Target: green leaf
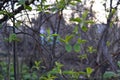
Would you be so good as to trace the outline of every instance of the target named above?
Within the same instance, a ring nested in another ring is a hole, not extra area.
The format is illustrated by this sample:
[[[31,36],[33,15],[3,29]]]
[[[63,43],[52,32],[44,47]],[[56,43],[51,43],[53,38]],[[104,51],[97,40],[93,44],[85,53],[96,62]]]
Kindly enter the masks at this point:
[[[27,74],[23,76],[25,80],[29,80],[31,77],[31,75],[29,74]],[[14,79],[13,78],[13,80],[14,80]]]
[[[87,40],[81,39],[79,38],[77,41],[78,44],[83,44],[87,42]]]
[[[10,77],[10,80],[14,80],[14,77]]]
[[[70,5],[75,6],[77,3],[74,1],[72,1],[68,4],[72,4]]]
[[[70,71],[63,71],[64,74],[67,74],[72,75],[76,73],[72,70],[68,70]]]
[[[81,0],[80,0],[76,0],[74,1],[81,2]]]
[[[81,75],[86,75],[86,72],[81,71],[77,72]]]
[[[110,22],[110,28],[112,28],[115,21],[114,20]]]
[[[106,71],[103,76],[104,79],[111,79],[111,78],[116,76],[116,73],[115,73],[111,71]]]
[[[14,34],[11,34],[9,38],[8,37],[9,42],[15,41],[19,41],[19,40],[16,35],[17,34],[12,33]]]
[[[25,0],[20,0],[18,2],[20,5],[24,5],[25,4]]]
[[[40,69],[40,67],[41,61],[35,61],[34,63],[35,65],[31,68],[34,68],[38,70]]]
[[[87,67],[86,70],[87,76],[90,77],[90,76],[93,71],[94,70],[90,67]]]
[[[78,26],[75,26],[74,30],[72,31],[76,34],[78,34]]]
[[[74,6],[79,2],[81,2],[81,0],[71,0],[69,4],[72,4],[70,5]]]
[[[88,14],[88,11],[85,11],[82,15],[82,19],[85,20]]]
[[[41,11],[40,12],[43,10],[41,6],[42,5],[37,5],[37,11]]]
[[[53,12],[57,11],[58,9],[56,7],[52,7],[51,10]]]
[[[73,35],[66,35],[65,39],[66,45],[73,37]]]
[[[22,21],[18,21],[15,23],[15,27],[19,27],[21,25]]]
[[[25,9],[29,10],[30,12],[32,9],[33,8],[28,5],[25,5]]]
[[[88,24],[93,24],[96,23],[92,20],[86,20],[85,23]]]
[[[55,62],[55,65],[59,68],[60,68],[64,65],[58,62]]]
[[[57,6],[55,6],[59,9],[61,9],[65,8],[65,2],[66,4],[65,0],[63,0],[57,1],[59,0],[55,1],[57,2]]]
[[[50,36],[52,35],[48,35],[46,38],[46,39],[48,42],[52,42],[53,37]]]
[[[59,38],[60,42],[66,43],[65,42],[65,40],[61,38]]]
[[[80,52],[80,44],[78,44],[76,43],[73,47],[74,51],[76,52]]]
[[[88,48],[88,52],[91,53],[96,52],[96,49],[93,48],[93,46],[89,46]]]
[[[70,21],[77,22],[79,23],[82,22],[81,18],[79,17],[75,18],[71,18]]]
[[[44,9],[46,10],[52,5],[44,5]]]
[[[40,35],[41,37],[45,37],[45,34],[41,34],[40,32]]]
[[[108,47],[111,45],[110,41],[107,41],[106,44]]]
[[[62,74],[62,72],[61,67],[64,65],[58,62],[55,62],[55,66],[52,70],[47,73],[50,75],[57,74],[59,74],[57,73]]]
[[[9,17],[13,15],[12,13],[6,11],[0,10],[0,15],[7,15]]]
[[[65,48],[67,52],[71,52],[72,50],[72,46],[70,44],[66,44],[65,47]]]
[[[84,26],[82,26],[82,31],[87,32],[88,30],[88,28]]]
[[[83,60],[83,59],[87,59],[87,54],[80,54],[82,55],[78,56],[79,58]]]
[[[38,66],[42,63],[39,61],[35,61],[35,65]]]
[[[48,35],[50,35],[51,31],[50,32],[50,28],[49,28],[46,30]]]
[[[0,13],[1,14],[7,14],[7,11],[5,11],[1,10]]]
[[[120,69],[120,61],[118,61],[117,64],[119,67]]]
[[[59,35],[55,33],[56,34],[52,34],[53,37],[57,37]]]
[[[63,71],[63,74],[71,76],[69,77],[73,79],[71,80],[78,80],[78,77],[81,76],[79,75],[84,76],[86,73],[82,71],[77,72],[79,71],[74,71],[73,69],[71,70]]]
[[[116,9],[112,9],[112,14],[115,14],[117,10]]]

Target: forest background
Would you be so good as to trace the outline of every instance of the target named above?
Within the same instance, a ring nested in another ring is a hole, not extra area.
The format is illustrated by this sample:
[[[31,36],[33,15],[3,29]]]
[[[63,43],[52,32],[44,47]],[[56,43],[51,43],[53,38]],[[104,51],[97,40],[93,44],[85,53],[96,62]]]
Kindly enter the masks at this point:
[[[120,30],[119,26],[120,26],[119,22],[120,18],[119,12],[120,6],[119,7],[120,1],[118,0],[2,0],[0,3],[0,79],[3,80],[82,80],[105,80],[103,79],[109,80],[113,79],[114,80],[119,80],[120,76],[120,54],[119,56],[120,50]]]

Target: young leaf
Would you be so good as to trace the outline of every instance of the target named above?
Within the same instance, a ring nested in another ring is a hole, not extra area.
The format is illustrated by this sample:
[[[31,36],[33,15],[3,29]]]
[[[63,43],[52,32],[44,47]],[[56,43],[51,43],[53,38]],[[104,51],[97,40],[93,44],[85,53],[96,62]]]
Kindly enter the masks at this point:
[[[9,41],[10,42],[15,41],[19,41],[19,40],[16,35],[16,33],[15,35],[14,33],[10,35],[8,39]]]
[[[87,42],[87,40],[84,40],[79,38],[77,41],[78,44],[83,44]]]
[[[93,24],[96,23],[92,20],[86,20],[85,23],[88,24]]]
[[[66,74],[70,75],[75,74],[75,71],[71,70],[67,71],[63,71],[64,74]]]
[[[44,5],[44,9],[46,10],[52,5]]]
[[[88,30],[88,28],[84,26],[82,26],[82,31],[87,32]]]
[[[39,70],[41,62],[39,61],[35,61],[35,66],[32,67],[36,69]]]
[[[33,10],[31,9],[33,8],[28,5],[23,6],[26,7],[24,8],[30,11]]]
[[[78,34],[78,26],[74,26],[76,27],[74,28],[73,33]]]
[[[88,48],[88,52],[91,53],[96,52],[96,49],[93,48],[93,46],[89,46]]]
[[[72,1],[68,4],[72,4],[70,5],[75,6],[77,3],[74,1]]]
[[[65,6],[65,0],[63,0],[57,1],[59,0],[55,1],[57,2],[57,8],[59,9],[63,9]]]
[[[60,36],[59,35],[55,33],[56,34],[52,34],[53,38],[54,37]]]
[[[85,20],[88,14],[88,11],[85,11],[82,15],[82,19]]]
[[[117,10],[116,9],[112,9],[112,14],[115,14]]]
[[[42,34],[41,32],[40,37],[45,37],[45,34]]]
[[[65,48],[67,52],[71,52],[72,50],[72,46],[70,44],[66,44],[65,47]]]
[[[87,54],[83,54],[79,56],[78,56],[81,60],[86,59],[87,59]]]
[[[60,62],[55,62],[55,64],[59,69],[64,66],[62,65],[64,64],[58,63]]]
[[[111,71],[106,71],[103,76],[104,79],[111,79],[111,78],[116,76],[116,73],[115,73]]]
[[[111,43],[109,42],[111,41],[107,41],[106,44],[108,47],[109,47]]]
[[[82,21],[80,17],[76,17],[78,18],[71,18],[70,21],[76,22],[80,23]]]
[[[50,32],[50,28],[49,28],[46,30],[48,35],[50,35],[51,31]]]
[[[90,76],[93,71],[93,69],[89,67],[87,67],[86,70],[87,76],[90,77]]]
[[[80,52],[80,44],[78,44],[76,43],[73,47],[74,51],[76,52]]]
[[[43,10],[41,6],[42,5],[37,5],[37,11],[41,11],[40,12]]]
[[[66,43],[65,42],[65,40],[61,38],[59,38],[60,42]]]
[[[0,16],[1,14],[4,15],[2,14],[7,14],[7,11],[5,11],[1,10],[0,12]]]
[[[18,21],[15,23],[15,27],[19,27],[20,26],[22,22],[20,21]]]
[[[73,37],[73,35],[66,35],[65,39],[66,45]]]

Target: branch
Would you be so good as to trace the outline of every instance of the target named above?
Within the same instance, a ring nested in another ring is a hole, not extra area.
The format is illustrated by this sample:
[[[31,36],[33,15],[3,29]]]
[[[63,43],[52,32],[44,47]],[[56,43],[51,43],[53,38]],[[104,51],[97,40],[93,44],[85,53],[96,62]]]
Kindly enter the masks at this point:
[[[111,10],[113,9],[117,10],[118,5],[120,4],[120,1],[118,1],[116,6],[114,9],[112,6],[112,1],[114,0],[110,0],[110,10],[107,20],[106,28],[104,30],[100,39],[98,43],[98,49],[97,47],[98,51],[99,54],[98,55],[97,61],[99,64],[100,60],[100,59],[102,56],[103,53],[103,56],[107,59],[111,66],[114,71],[117,72],[117,68],[113,61],[113,59],[111,55],[110,56],[108,48],[106,44],[108,36],[108,29],[110,28],[110,24],[112,19],[115,13]]]
[[[22,11],[23,9],[24,11],[24,6],[22,5],[19,7],[15,10],[14,9],[14,14],[13,12],[9,13],[14,15],[3,15],[5,16],[1,19],[0,20],[0,24],[7,20],[9,18],[10,19],[11,18]],[[29,5],[33,3],[35,0],[30,1],[32,2],[27,1],[26,0],[25,5]],[[6,1],[7,1],[8,0],[6,0]]]

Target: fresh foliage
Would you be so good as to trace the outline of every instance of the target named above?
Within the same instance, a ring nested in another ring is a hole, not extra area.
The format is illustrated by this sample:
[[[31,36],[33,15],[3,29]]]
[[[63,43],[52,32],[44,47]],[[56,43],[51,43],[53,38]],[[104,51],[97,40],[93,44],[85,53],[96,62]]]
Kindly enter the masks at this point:
[[[17,80],[18,77],[21,80],[83,80],[88,79],[93,80],[93,78],[97,79],[97,77],[102,77],[106,80],[111,79],[119,79],[120,75],[120,69],[119,71],[120,66],[119,55],[119,38],[120,40],[119,33],[120,35],[119,28],[119,19],[118,13],[120,1],[116,1],[115,5],[113,5],[113,0],[109,0],[109,7],[107,7],[107,1],[105,0],[101,2],[103,7],[102,8],[104,11],[105,15],[102,15],[107,18],[103,24],[96,18],[101,16],[97,15],[97,11],[93,10],[96,2],[95,0],[90,1],[84,0],[26,0],[2,0],[0,3],[0,80]],[[1,58],[2,54],[7,56]],[[102,32],[100,34],[97,30]],[[88,3],[90,4],[88,8]],[[98,26],[102,25],[104,26]]]

